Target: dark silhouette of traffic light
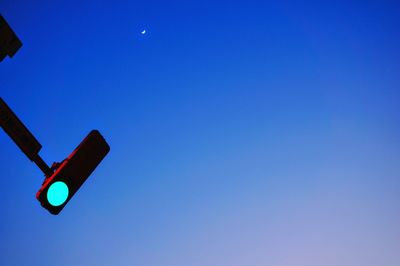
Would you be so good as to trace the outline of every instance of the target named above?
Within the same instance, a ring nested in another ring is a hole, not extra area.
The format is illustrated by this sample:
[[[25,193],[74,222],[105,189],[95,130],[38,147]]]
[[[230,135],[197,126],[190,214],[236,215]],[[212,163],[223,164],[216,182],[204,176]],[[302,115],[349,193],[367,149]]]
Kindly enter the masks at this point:
[[[60,163],[54,163],[51,168],[45,163],[39,154],[42,146],[34,136],[5,102],[0,96],[0,126],[12,139],[26,156],[38,166],[45,176],[45,179],[39,191],[37,192],[36,197],[40,202],[43,207],[53,214],[57,214],[61,211],[111,149],[98,130],[93,130],[89,134],[73,152],[65,160]],[[6,21],[0,14],[0,62],[7,56],[12,57],[18,50],[23,45]]]
[[[19,39],[8,24],[4,18],[0,15],[0,62],[8,55],[9,57],[13,57],[13,56],[19,49],[22,45],[21,41]]]
[[[82,185],[110,150],[109,146],[101,135],[98,130],[93,130],[69,156],[69,157],[59,164],[56,164],[56,168],[53,174],[47,178],[45,180],[42,186],[35,196],[40,202],[43,207],[53,214],[57,214],[61,211]]]
[[[111,149],[98,130],[92,130],[89,134],[71,154],[64,160],[60,163],[54,163],[51,168],[45,163],[39,154],[42,146],[39,142],[0,96],[0,125],[26,156],[38,166],[45,176],[45,180],[36,195],[42,206],[48,210],[51,214],[58,214],[65,206],[78,190]]]
[[[42,146],[28,129],[5,102],[0,97],[0,125],[29,159],[37,165],[45,175],[45,179],[40,189],[36,195],[42,206],[48,210],[51,214],[58,214],[79,189],[86,180],[110,150],[110,148],[98,130],[93,130],[70,155],[67,159],[60,163],[56,163],[50,168],[39,155]],[[1,14],[0,13],[0,62],[7,56],[12,57],[18,50],[23,45]]]

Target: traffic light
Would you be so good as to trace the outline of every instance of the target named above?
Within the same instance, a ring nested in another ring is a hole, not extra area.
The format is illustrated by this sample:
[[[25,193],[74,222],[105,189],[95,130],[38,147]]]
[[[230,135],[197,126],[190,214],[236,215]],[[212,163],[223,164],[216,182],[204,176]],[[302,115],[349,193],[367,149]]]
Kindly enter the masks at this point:
[[[93,130],[89,134],[71,154],[64,161],[57,165],[53,174],[46,178],[42,186],[36,195],[36,197],[44,208],[45,208],[51,213],[56,215],[61,211],[82,185],[110,150],[109,146],[105,140],[97,130]]]
[[[51,213],[56,215],[61,211],[111,149],[98,130],[93,130],[69,156],[69,157],[60,163],[56,163],[50,168],[39,154],[42,146],[39,142],[0,96],[0,126],[10,137],[27,157],[38,166],[45,176],[45,179],[40,189],[36,194],[36,197],[44,208],[45,208]],[[12,57],[19,49],[22,45],[22,43],[5,20],[0,13],[0,62],[7,56]]]
[[[21,41],[18,38],[6,21],[0,14],[0,62],[7,56],[12,57],[19,49],[22,45]]]

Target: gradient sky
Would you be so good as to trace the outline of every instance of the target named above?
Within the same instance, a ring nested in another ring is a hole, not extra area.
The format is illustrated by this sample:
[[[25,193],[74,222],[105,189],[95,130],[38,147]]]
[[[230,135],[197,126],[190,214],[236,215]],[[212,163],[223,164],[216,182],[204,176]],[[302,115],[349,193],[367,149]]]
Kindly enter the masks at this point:
[[[400,5],[394,1],[229,1],[42,1],[0,0],[0,11],[23,42],[23,46],[14,57],[0,62],[0,96],[10,105],[43,145],[41,155],[48,164],[64,159],[91,129],[99,129],[111,146],[111,152],[58,217],[41,208],[35,197],[44,176],[24,155],[4,132],[0,131],[0,266],[68,266],[72,265],[121,266],[131,265],[148,266],[399,266],[400,257]]]

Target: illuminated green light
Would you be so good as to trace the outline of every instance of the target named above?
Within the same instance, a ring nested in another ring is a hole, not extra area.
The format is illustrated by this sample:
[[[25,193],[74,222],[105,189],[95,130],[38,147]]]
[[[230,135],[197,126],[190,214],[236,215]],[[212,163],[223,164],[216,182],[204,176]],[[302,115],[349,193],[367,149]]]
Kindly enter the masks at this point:
[[[47,198],[49,203],[53,206],[59,206],[63,204],[67,199],[69,194],[69,190],[67,185],[63,182],[62,181],[58,181],[50,185],[50,186],[47,192]]]

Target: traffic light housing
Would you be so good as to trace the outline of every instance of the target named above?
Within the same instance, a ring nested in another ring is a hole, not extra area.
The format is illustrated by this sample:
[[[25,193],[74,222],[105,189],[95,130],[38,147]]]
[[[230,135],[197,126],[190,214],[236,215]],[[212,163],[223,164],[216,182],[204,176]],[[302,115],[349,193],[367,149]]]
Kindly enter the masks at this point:
[[[56,216],[61,211],[82,185],[110,150],[109,146],[105,140],[97,130],[93,130],[88,135],[70,155],[56,167],[54,173],[46,178],[42,186],[36,195],[36,197],[44,208]]]
[[[3,18],[0,13],[0,62],[8,55],[9,57],[13,57],[13,56],[19,49],[22,45],[22,43],[17,36],[13,31],[4,18]]]

